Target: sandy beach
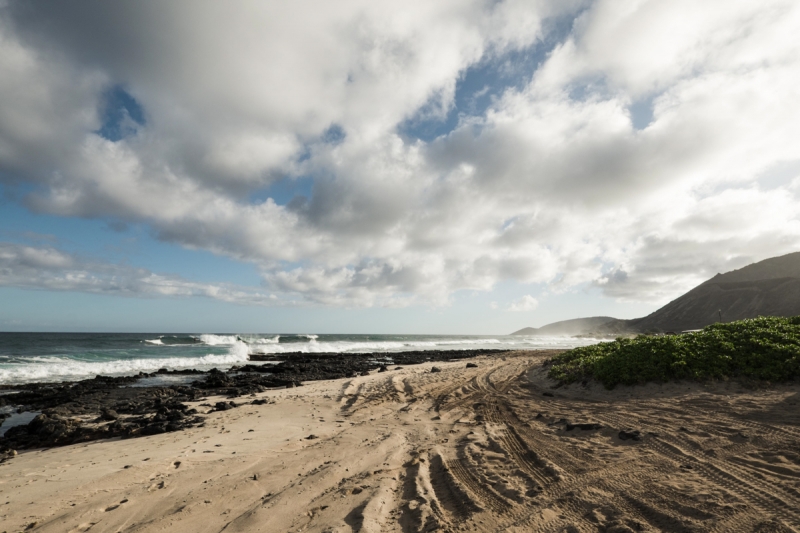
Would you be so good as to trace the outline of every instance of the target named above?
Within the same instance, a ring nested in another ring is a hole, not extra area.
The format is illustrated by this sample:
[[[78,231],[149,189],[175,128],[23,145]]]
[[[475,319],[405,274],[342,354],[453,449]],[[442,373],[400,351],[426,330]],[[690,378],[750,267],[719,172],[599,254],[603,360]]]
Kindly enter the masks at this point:
[[[736,383],[646,385],[606,391],[598,385],[553,388],[540,364],[551,353],[530,351],[480,357],[466,361],[429,363],[352,378],[312,382],[301,387],[267,391],[249,396],[268,400],[206,415],[204,426],[145,437],[99,441],[56,448],[25,451],[0,466],[0,531],[83,532],[183,531],[202,532],[556,531],[579,532],[676,531],[795,532],[800,526],[799,384],[750,389]],[[211,397],[190,405],[202,412],[209,410],[199,404],[225,400]]]

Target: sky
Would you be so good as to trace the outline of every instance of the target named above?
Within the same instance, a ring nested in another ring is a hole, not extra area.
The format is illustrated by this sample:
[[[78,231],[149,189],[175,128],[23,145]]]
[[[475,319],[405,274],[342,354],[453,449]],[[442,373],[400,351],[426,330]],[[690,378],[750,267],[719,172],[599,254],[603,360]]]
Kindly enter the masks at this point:
[[[800,249],[800,4],[794,0],[595,0],[292,1],[138,0],[63,2],[0,0],[0,331],[129,331],[500,334],[564,319],[599,315],[632,318],[645,315],[716,274]]]

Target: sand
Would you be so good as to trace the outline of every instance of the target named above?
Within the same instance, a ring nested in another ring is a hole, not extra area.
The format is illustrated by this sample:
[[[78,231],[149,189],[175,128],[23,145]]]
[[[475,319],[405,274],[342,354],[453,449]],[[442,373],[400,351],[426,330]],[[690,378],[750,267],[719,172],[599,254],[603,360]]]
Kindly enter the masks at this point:
[[[796,531],[800,526],[800,384],[753,389],[735,383],[650,385],[606,391],[597,385],[552,389],[539,364],[548,353],[522,352],[508,355],[476,358],[477,368],[465,368],[465,361],[435,364],[442,372],[431,372],[431,363],[350,379],[315,382],[296,388],[271,391],[254,396],[271,401],[207,415],[205,426],[161,435],[23,452],[0,466],[0,531],[91,532],[246,532],[589,531],[621,532],[634,531]]]

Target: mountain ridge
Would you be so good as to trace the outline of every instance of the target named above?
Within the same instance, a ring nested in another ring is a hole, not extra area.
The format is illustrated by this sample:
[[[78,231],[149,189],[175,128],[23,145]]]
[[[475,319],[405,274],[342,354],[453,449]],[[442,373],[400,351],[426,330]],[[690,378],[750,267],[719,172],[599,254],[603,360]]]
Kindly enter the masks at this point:
[[[784,255],[766,259],[729,272],[716,275],[645,317],[627,320],[610,317],[590,317],[556,322],[537,328],[524,328],[511,334],[530,335],[569,335],[576,336],[677,332],[701,328],[717,322],[727,322],[760,316],[800,316],[800,251]],[[563,330],[569,333],[552,333]]]
[[[620,322],[620,320],[612,317],[601,316],[599,317],[591,317],[572,319],[560,321],[548,324],[539,328],[524,328],[511,334],[513,335],[575,335],[582,334],[591,329],[604,326],[611,322]]]

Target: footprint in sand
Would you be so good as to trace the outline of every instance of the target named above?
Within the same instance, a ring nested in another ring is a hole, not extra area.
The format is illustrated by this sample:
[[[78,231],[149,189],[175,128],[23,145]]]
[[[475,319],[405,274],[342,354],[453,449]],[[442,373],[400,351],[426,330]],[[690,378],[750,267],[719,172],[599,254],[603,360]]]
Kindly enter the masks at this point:
[[[71,530],[70,529],[68,533],[84,533],[90,530],[96,523],[91,522],[87,522],[79,525]]]
[[[152,492],[152,491],[165,488],[166,484],[164,480],[161,481],[153,484],[148,488],[148,492]]]

